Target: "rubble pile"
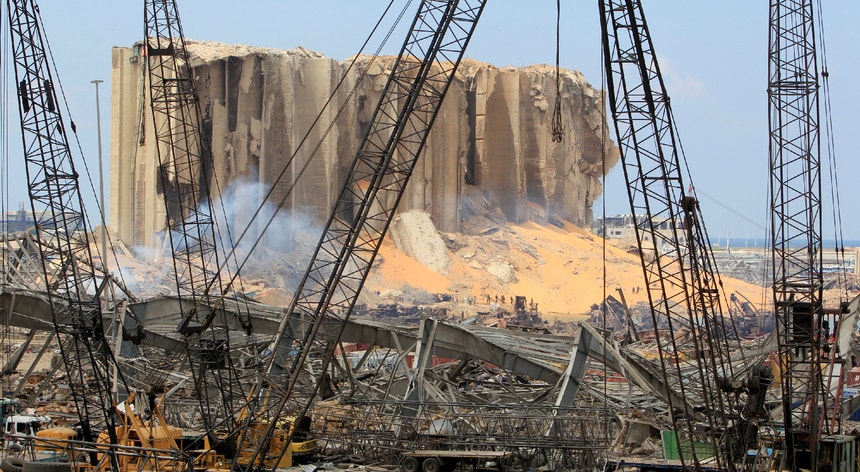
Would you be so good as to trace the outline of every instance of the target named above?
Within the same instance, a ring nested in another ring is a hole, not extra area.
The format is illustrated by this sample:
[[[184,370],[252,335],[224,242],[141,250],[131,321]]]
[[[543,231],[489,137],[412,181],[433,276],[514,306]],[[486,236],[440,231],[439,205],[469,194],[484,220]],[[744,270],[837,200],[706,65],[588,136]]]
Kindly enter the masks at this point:
[[[595,326],[599,326],[608,331],[613,333],[617,339],[632,339],[634,330],[642,337],[652,337],[655,329],[654,322],[649,305],[643,301],[638,302],[631,306],[627,307],[613,295],[608,295],[602,303],[592,305],[587,321]],[[723,312],[732,315],[735,331],[732,335],[744,338],[754,338],[771,332],[774,328],[774,319],[772,310],[765,309],[747,300],[738,292],[729,293],[730,302]],[[670,328],[667,318],[658,317],[656,329],[663,332],[668,332]],[[630,321],[634,324],[631,330]]]
[[[465,191],[461,210],[462,226],[461,232],[436,232],[446,245],[444,254],[435,242],[424,247],[421,238],[411,239],[409,247],[401,247],[389,238],[383,246],[366,284],[370,298],[364,300],[371,306],[374,302],[393,303],[392,293],[407,285],[433,293],[451,293],[454,301],[446,305],[450,314],[464,318],[505,310],[513,314],[515,296],[524,296],[546,320],[584,320],[591,315],[593,305],[608,297],[606,293],[622,287],[631,306],[648,301],[642,288],[644,278],[638,256],[611,245],[612,240],[604,240],[562,219],[556,219],[554,224],[540,225],[533,223],[514,224],[507,222],[499,208],[478,189],[474,187]],[[432,219],[414,217],[420,210],[411,210],[412,217],[398,220],[398,231],[409,234],[430,234]],[[421,250],[440,259],[446,256],[450,261],[447,276],[430,269],[407,255]],[[744,300],[758,300],[760,288],[724,277],[726,289],[743,294]],[[420,229],[412,229],[413,224],[420,224]],[[382,295],[381,299],[374,299],[377,293]]]

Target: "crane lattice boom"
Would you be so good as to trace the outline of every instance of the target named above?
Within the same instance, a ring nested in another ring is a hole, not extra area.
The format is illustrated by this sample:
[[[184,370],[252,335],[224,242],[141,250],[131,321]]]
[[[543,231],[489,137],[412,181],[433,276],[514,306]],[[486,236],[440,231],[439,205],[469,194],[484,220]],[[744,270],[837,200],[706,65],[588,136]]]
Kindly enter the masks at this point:
[[[374,113],[370,127],[346,174],[345,181],[312,259],[288,312],[304,314],[305,325],[297,329],[284,323],[278,333],[260,401],[248,417],[249,424],[268,421],[270,425],[264,437],[271,438],[279,418],[292,415],[300,417],[306,413],[323,379],[334,348],[326,349],[321,367],[315,366],[312,380],[306,383],[301,379],[314,339],[333,336],[339,338],[386,233],[451,82],[486,2],[474,0],[449,1],[425,0],[421,4]],[[250,443],[254,436],[246,426],[239,452],[251,451],[249,463],[264,465],[284,454],[284,448],[274,452]],[[293,395],[301,390],[300,399]]]
[[[96,277],[88,234],[89,229],[78,181],[79,177],[73,158],[57,92],[57,83],[49,61],[38,7],[32,0],[7,0],[22,136],[31,209],[36,218],[36,238],[52,242],[42,246],[41,260],[46,290],[49,294],[52,317],[71,391],[87,393],[73,396],[84,440],[94,442],[99,432],[106,429],[115,443],[113,383],[114,372],[121,376],[104,327],[101,300],[105,279]],[[92,452],[90,459],[95,463],[96,455]]]

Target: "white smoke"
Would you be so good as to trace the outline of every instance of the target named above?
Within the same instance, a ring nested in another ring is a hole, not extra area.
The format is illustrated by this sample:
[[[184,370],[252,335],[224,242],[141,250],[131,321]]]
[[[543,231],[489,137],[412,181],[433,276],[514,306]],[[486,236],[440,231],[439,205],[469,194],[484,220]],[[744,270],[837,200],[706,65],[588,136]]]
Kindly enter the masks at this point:
[[[172,294],[176,292],[172,263],[166,258],[170,257],[169,250],[164,247],[165,232],[161,231],[152,236],[150,245],[135,246],[132,250],[133,259],[129,259],[120,253],[115,255],[118,265],[113,272],[114,277],[120,280],[131,293],[140,298],[145,298],[162,294]]]
[[[214,257],[207,261],[207,270],[214,272],[221,278],[221,287],[226,288],[237,272],[244,278],[260,279],[268,286],[291,292],[297,286],[307,267],[322,230],[315,217],[313,207],[278,209],[273,202],[265,200],[269,187],[249,177],[234,179],[220,196],[212,201],[212,214],[215,240],[218,250],[217,265]],[[113,272],[133,294],[144,297],[176,293],[173,258],[168,232],[164,230],[152,235],[150,244],[134,247],[134,261],[119,257],[119,267]],[[187,267],[180,265],[180,279],[188,278]],[[182,244],[182,238],[174,231],[172,244]],[[210,213],[208,206],[201,206],[200,216]],[[238,283],[233,283],[230,292],[242,291]],[[194,252],[199,249],[179,247],[174,250]],[[252,177],[256,172],[248,172]]]
[[[314,218],[313,208],[284,208],[279,210],[273,202],[264,199],[270,189],[265,185],[249,178],[240,178],[232,181],[228,187],[214,203],[213,217],[217,220],[217,239],[221,252],[221,261],[227,260],[230,274],[236,273],[237,268],[241,268],[241,275],[247,277],[262,278],[277,288],[286,289],[297,285],[297,279],[302,276],[321,231]]]

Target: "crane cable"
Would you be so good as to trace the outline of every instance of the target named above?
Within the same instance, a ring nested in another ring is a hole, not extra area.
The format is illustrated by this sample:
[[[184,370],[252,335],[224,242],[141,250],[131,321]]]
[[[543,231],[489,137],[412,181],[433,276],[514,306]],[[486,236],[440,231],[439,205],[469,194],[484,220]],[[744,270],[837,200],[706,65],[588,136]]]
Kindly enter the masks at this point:
[[[8,147],[9,141],[8,105],[7,86],[9,78],[9,61],[2,61],[2,82],[0,82],[0,127],[2,127],[2,138],[0,157],[0,190],[0,210],[3,214],[2,223],[2,231],[4,235],[8,234],[8,228],[7,217],[8,213],[10,192],[9,185],[9,151]],[[2,53],[2,57],[8,57],[10,48],[10,39],[6,33],[6,28],[0,28],[3,34]],[[4,269],[3,273],[5,274],[6,259],[5,255],[6,246],[4,243],[3,248],[3,259]],[[0,24],[5,24],[5,22],[0,22]]]
[[[337,110],[333,119],[324,130],[320,139],[312,150],[306,160],[295,174],[278,203],[275,210],[268,217],[237,268],[237,274],[250,259],[253,252],[262,241],[265,234],[274,222],[280,208],[284,206],[301,178],[307,170],[341,115],[365,78],[371,65],[379,57],[382,48],[387,42],[413,1],[409,0],[400,12],[396,20],[375,52],[367,66],[363,68],[348,95]],[[324,112],[332,103],[337,93],[345,82],[350,72],[356,65],[359,58],[394,3],[395,0],[391,0],[357,54],[353,58],[321,110],[318,114],[290,157],[282,168],[281,172],[277,175],[255,211],[248,217],[248,223],[239,235],[230,251],[229,259],[238,248],[240,244],[249,234],[257,219],[261,214],[281,181],[292,168],[292,164],[309,138],[313,129],[319,124]],[[226,286],[222,299],[232,286],[238,275],[233,274]],[[226,261],[219,267],[218,272],[226,268]],[[212,287],[206,287],[208,292]]]
[[[91,194],[96,203],[101,224],[106,225],[102,203],[96,194],[95,187],[76,128],[65,92],[59,77],[59,72],[51,46],[44,28],[44,23],[40,9],[36,6],[35,11],[44,43],[45,60],[50,62],[49,74],[52,70],[57,75],[52,78],[54,84],[54,90],[62,100],[76,146],[78,154],[81,158]],[[117,270],[115,275],[109,272],[107,265],[107,258],[111,257],[116,268],[120,266],[109,232],[105,232],[107,237],[106,246],[106,254],[101,254],[98,244],[95,244],[95,253],[99,255],[103,271],[101,275],[113,282],[105,284],[106,294],[96,294],[97,297],[105,297],[109,300],[115,301],[119,298],[115,291],[118,287],[126,297],[132,298],[126,287],[122,270]],[[114,395],[118,389],[129,391],[129,383],[122,369],[116,369],[110,373],[114,391],[109,394]],[[78,201],[81,207],[80,212],[81,223],[88,232],[94,229],[84,208],[83,194],[80,184],[80,179],[77,179],[77,195]],[[109,362],[111,366],[117,366],[119,353],[114,351],[111,345],[107,352],[102,353],[105,357],[105,362]],[[125,333],[125,328],[118,323],[114,323],[109,326],[102,327],[106,331],[114,329],[114,339],[120,339]],[[92,258],[92,245],[86,249],[90,259],[82,262],[91,265],[86,269],[93,273],[93,278],[97,277],[99,272]],[[68,131],[64,129],[63,133],[66,137],[66,144],[68,148],[70,165],[75,166]],[[90,235],[85,233],[83,240],[90,245]],[[131,318],[136,319],[135,315],[128,309],[125,314]],[[108,307],[115,310],[122,304],[116,304]],[[100,299],[99,303],[100,309],[106,308],[104,304]],[[57,113],[63,123],[59,107]]]
[[[700,232],[702,236],[703,246],[700,250],[704,252],[712,276],[719,288],[717,297],[719,313],[712,313],[716,318],[715,322],[722,323],[723,329],[732,335],[734,342],[727,339],[722,340],[726,353],[734,352],[741,365],[749,365],[741,341],[740,331],[737,321],[731,312],[731,302],[712,251],[712,245],[702,212],[697,202],[696,208],[699,218]],[[666,106],[668,111],[670,128],[675,137],[677,157],[680,173],[682,165],[689,183],[688,194],[698,202],[698,192],[693,183],[692,176],[686,154],[675,119],[671,112],[670,102],[667,102]],[[728,369],[728,376],[734,378],[736,374],[733,362],[727,362],[723,367]],[[685,191],[682,186],[681,191]]]
[[[824,25],[821,0],[817,0],[818,12],[818,46],[820,50],[821,70],[820,74],[822,83],[821,92],[823,96],[824,108],[825,143],[830,183],[832,221],[834,226],[834,238],[837,263],[840,268],[844,267],[845,254],[844,237],[842,229],[841,208],[839,196],[836,156],[829,82],[829,74],[824,34]],[[839,302],[845,301],[847,297],[847,276],[841,269],[838,274]]]
[[[608,326],[607,319],[607,300],[608,296],[607,289],[608,271],[607,262],[608,256],[606,223],[607,219],[606,191],[607,161],[606,143],[609,139],[607,121],[608,117],[606,107],[607,96],[604,92],[599,106],[601,117],[600,123],[601,167],[600,183],[603,194],[601,200],[601,226],[602,276],[602,302],[600,306],[603,333],[607,333]],[[607,365],[603,362],[602,407],[608,412],[609,385],[608,380],[609,373]],[[599,68],[601,75],[601,90],[608,90],[606,69],[603,67],[605,50],[599,43]],[[602,427],[605,434],[609,433],[611,425],[609,415],[603,415],[604,419]],[[606,352],[608,341],[605,336],[601,338],[601,348]],[[636,330],[636,326],[628,326],[632,317],[623,321],[628,324],[627,331]],[[601,37],[600,44],[606,39]]]
[[[358,60],[394,4],[394,0],[391,0],[388,5],[357,53],[355,54],[325,103],[287,161],[262,198],[255,211],[249,216],[247,224],[232,243],[229,252],[216,270],[219,274],[223,271],[228,271],[229,279],[222,289],[219,299],[214,302],[216,306],[221,304],[237,280],[239,274],[251,258],[258,245],[262,242],[267,231],[275,222],[279,209],[283,207],[301,178],[314,160],[329,134],[366,77],[371,66],[380,55],[382,49],[400,23],[413,0],[408,0],[368,63],[359,73],[354,85],[341,105],[337,109],[332,120],[323,131],[319,140],[309,153],[308,157],[295,173],[273,211],[266,218],[262,215],[279,184],[285,177],[311,136],[311,132],[320,124],[325,112],[333,102],[337,94],[346,82],[350,72],[357,66]],[[265,220],[248,248],[241,248],[246,252],[231,274],[228,265],[231,260],[236,260],[238,250],[246,237],[250,236],[258,218]],[[205,289],[206,293],[211,293],[212,285],[220,277],[216,277]]]
[[[90,197],[95,201],[99,220],[102,226],[106,224],[102,203],[96,193],[96,188],[77,131],[77,126],[72,115],[66,95],[59,77],[59,72],[51,46],[44,28],[44,23],[40,10],[37,6],[35,10],[39,25],[43,25],[40,31],[43,37],[46,58],[50,63],[51,69],[57,76],[52,78],[55,90],[64,105],[69,122],[69,127],[84,168],[84,173],[78,177],[87,176],[88,188],[91,192]],[[128,295],[122,271],[118,270],[113,275],[108,271],[107,264],[108,257],[112,257],[116,267],[120,267],[116,253],[113,249],[114,243],[108,231],[107,234],[107,254],[102,254],[98,244],[94,245],[94,253],[100,256],[103,271],[105,276],[111,278],[113,282],[121,286],[124,292]],[[78,178],[78,196],[80,203],[81,222],[85,224],[88,231],[95,229],[84,206],[82,189]],[[67,130],[63,130],[69,149],[69,159],[73,166],[75,162],[72,158],[71,142]],[[89,269],[97,274],[98,270],[91,258],[88,262],[93,265]],[[113,284],[108,284],[109,289],[113,290]]]
[[[848,277],[844,267],[845,254],[838,186],[838,173],[836,167],[836,156],[829,82],[829,75],[824,35],[824,26],[822,4],[819,0],[817,2],[819,33],[813,46],[820,49],[821,67],[820,75],[822,84],[821,93],[823,94],[826,155],[830,180],[831,208],[834,230],[835,250],[838,270],[836,275],[837,305],[841,307],[848,300]],[[836,388],[835,400],[831,415],[829,427],[833,431],[840,431],[842,424],[838,415],[838,409],[841,405],[840,399],[843,384],[841,379],[834,381],[833,376],[828,376],[828,381],[823,386],[824,392],[832,392]],[[850,354],[840,352],[837,340],[835,352],[828,353],[831,369],[839,356]],[[841,326],[842,319],[838,314],[834,321],[836,326]],[[820,260],[822,267],[818,268],[823,277],[823,253]],[[819,427],[825,430],[829,426],[825,423]],[[824,417],[826,422],[828,412],[824,412]],[[826,282],[821,290],[826,289]],[[820,250],[824,251],[823,244]]]
[[[2,264],[0,284],[6,286],[8,273],[11,267],[8,260],[10,241],[8,237],[9,229],[7,221],[10,195],[9,180],[9,134],[8,130],[9,124],[8,120],[9,116],[7,89],[9,78],[9,61],[3,61],[0,82],[0,129],[2,129],[2,137],[0,137],[0,171],[0,211],[2,211],[2,218],[0,218],[0,230],[3,236],[2,247],[2,253],[0,257]],[[4,348],[1,352],[11,352],[11,342],[8,322],[3,330],[0,342]],[[2,57],[8,57],[10,49],[10,38],[5,27],[0,29],[3,37],[2,48]],[[3,356],[3,363],[7,362],[7,356]],[[3,20],[0,24],[7,24]]]
[[[565,131],[563,126],[562,119],[561,87],[560,68],[560,25],[561,5],[560,0],[557,0],[556,31],[555,66],[556,93],[552,123],[552,142],[559,142],[563,141]]]
[[[9,113],[8,106],[7,86],[9,79],[9,61],[3,61],[0,69],[0,129],[2,133],[0,137],[0,169],[0,210],[3,216],[0,220],[0,229],[5,237],[9,232],[7,219],[8,213],[10,192],[9,185],[9,146],[8,117]],[[6,28],[0,27],[0,32],[4,38],[2,42],[2,57],[9,57],[10,39],[6,33]],[[2,253],[4,279],[0,283],[5,283],[7,260],[6,256],[7,244],[4,243]],[[0,25],[5,24],[5,22],[0,21]]]

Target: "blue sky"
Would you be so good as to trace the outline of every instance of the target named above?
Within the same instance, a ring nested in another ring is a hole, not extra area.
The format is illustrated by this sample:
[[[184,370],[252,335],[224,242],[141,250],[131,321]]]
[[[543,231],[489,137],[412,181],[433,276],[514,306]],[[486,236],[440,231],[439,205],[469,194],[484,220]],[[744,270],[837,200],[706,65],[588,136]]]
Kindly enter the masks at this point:
[[[712,240],[730,233],[734,237],[766,237],[762,224],[768,217],[767,184],[767,40],[768,2],[744,0],[703,1],[691,0],[650,0],[644,8],[672,102],[680,137]],[[267,0],[179,0],[183,28],[188,38],[288,49],[301,45],[339,59],[355,54],[388,2],[378,1],[321,0],[298,2]],[[103,142],[106,162],[109,144],[111,46],[128,46],[143,36],[143,1],[114,0],[40,0],[40,7],[59,73],[91,171],[97,172],[97,147],[94,78],[106,81],[100,88]],[[823,14],[833,113],[835,147],[841,193],[843,234],[846,239],[860,239],[860,221],[855,220],[854,202],[860,201],[860,187],[852,182],[860,167],[852,141],[856,134],[854,110],[860,109],[860,95],[854,83],[860,61],[854,24],[846,19],[860,17],[860,3],[853,0],[825,1]],[[504,67],[555,62],[555,1],[492,0],[487,6],[467,53],[469,57]],[[593,85],[601,88],[600,33],[596,1],[566,0],[562,4],[561,67],[580,70]],[[605,197],[608,216],[629,212],[622,174],[619,167],[608,175]],[[12,163],[11,208],[27,198],[23,177],[18,179]],[[827,188],[824,197],[824,239],[833,239],[832,208]],[[403,34],[396,35],[385,52],[396,52],[402,41]],[[15,126],[8,132],[13,145],[21,139]],[[821,170],[827,186],[830,171],[827,165]],[[3,38],[8,37],[4,10]]]

